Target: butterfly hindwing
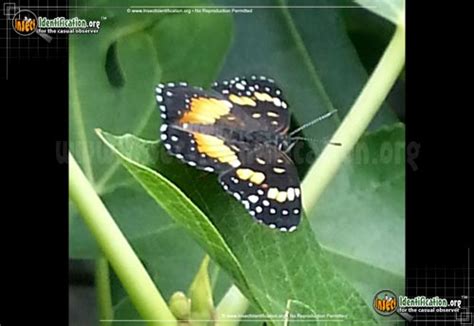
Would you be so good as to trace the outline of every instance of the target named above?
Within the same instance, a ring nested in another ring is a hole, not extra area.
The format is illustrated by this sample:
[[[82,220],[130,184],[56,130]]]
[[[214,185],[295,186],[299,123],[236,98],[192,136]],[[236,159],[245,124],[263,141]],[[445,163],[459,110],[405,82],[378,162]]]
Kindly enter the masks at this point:
[[[245,153],[245,158],[241,157],[242,164],[237,168],[224,172],[218,177],[224,189],[240,201],[255,219],[273,228],[277,228],[283,231],[293,231],[300,222],[301,208],[300,183],[295,165],[287,155],[273,146],[263,146],[253,151]]]

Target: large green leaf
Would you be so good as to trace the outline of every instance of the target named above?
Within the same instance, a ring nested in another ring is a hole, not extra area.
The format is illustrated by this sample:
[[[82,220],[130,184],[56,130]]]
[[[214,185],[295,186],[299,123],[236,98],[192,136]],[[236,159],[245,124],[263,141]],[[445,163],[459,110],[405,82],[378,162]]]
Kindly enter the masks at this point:
[[[264,0],[257,3],[262,6],[282,6],[282,7],[260,10],[254,9],[252,14],[235,15],[235,39],[220,76],[226,78],[237,75],[261,74],[273,77],[283,90],[293,116],[302,124],[334,109],[338,110],[337,117],[320,123],[316,126],[305,130],[305,136],[321,139],[330,137],[355,100],[367,80],[367,74],[358,57],[355,49],[347,35],[340,10],[332,8],[335,2],[324,0],[288,1],[288,5],[301,6],[287,8],[284,1]],[[398,122],[396,116],[388,106],[384,104],[369,128],[374,130],[383,125]],[[321,148],[320,144],[313,144],[313,148],[317,153]],[[256,1],[242,1],[241,5],[254,4]],[[351,8],[342,10],[359,10]]]
[[[309,217],[318,239],[331,254],[333,261],[340,270],[364,296],[366,302],[370,302],[376,292],[382,288],[392,288],[400,293],[404,292],[405,252],[405,130],[401,123],[390,127],[383,128],[362,138],[354,149],[352,156],[341,169],[319,201],[316,208]]]
[[[284,314],[289,304],[290,312],[304,314],[343,314],[348,321],[374,321],[371,311],[354,289],[338,275],[327,261],[306,219],[296,232],[287,234],[267,228],[254,222],[242,206],[234,198],[223,192],[214,175],[200,172],[190,167],[175,168],[177,161],[169,156],[158,142],[145,141],[130,135],[116,137],[106,133],[100,133],[101,138],[118,156],[122,163],[156,201],[184,228],[199,242],[210,256],[226,269],[243,293],[266,314]]]
[[[135,183],[95,135],[94,128],[102,127],[119,132],[128,131],[138,135],[156,137],[159,127],[159,120],[154,101],[154,86],[160,82],[185,79],[197,85],[205,86],[215,79],[231,41],[232,31],[231,15],[142,14],[134,15],[126,14],[127,2],[103,1],[100,6],[74,12],[74,16],[101,20],[101,29],[98,35],[72,35],[70,39],[69,79],[70,83],[70,126],[69,139],[70,149],[91,182],[166,298],[178,289],[185,290],[197,270],[204,253],[184,231],[176,226],[172,219]],[[69,253],[72,258],[93,258],[100,254],[94,240],[77,214],[74,205],[70,203],[70,232]],[[113,278],[114,302],[122,306],[127,299],[122,289]],[[193,1],[189,4],[206,5],[208,1]],[[154,1],[144,1],[141,5],[156,5]]]

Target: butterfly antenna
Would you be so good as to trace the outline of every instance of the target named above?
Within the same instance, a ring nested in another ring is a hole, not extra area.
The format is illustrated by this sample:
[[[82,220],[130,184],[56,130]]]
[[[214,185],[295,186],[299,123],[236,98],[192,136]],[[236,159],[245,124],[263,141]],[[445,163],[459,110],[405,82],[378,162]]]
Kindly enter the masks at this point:
[[[291,136],[308,127],[329,117],[338,111],[336,110],[332,110],[334,111],[331,111],[303,125],[298,128],[290,133],[289,135]]]
[[[317,139],[302,137],[291,137],[291,140],[293,140],[297,141],[302,140],[319,143],[328,144],[336,146],[341,146],[342,144],[338,142],[330,142],[324,141]]]

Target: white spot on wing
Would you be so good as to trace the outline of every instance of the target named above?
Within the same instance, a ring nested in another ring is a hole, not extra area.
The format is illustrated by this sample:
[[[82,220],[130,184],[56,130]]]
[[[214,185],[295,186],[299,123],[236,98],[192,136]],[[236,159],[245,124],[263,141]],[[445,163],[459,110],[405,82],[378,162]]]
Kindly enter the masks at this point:
[[[295,198],[295,193],[294,188],[289,187],[287,190],[287,198],[289,201],[293,201]]]
[[[248,200],[252,203],[257,203],[259,198],[258,196],[254,195],[250,195],[248,198]]]

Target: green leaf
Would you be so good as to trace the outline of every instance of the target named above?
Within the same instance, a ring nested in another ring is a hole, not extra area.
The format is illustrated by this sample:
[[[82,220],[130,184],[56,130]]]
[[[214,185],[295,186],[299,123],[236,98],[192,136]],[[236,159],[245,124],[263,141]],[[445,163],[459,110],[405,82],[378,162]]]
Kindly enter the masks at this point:
[[[318,239],[331,255],[332,260],[340,270],[362,294],[368,304],[372,300],[374,293],[383,288],[392,288],[402,294],[404,290],[405,252],[405,135],[405,128],[401,123],[378,130],[363,137],[356,146],[351,157],[342,168],[320,199],[316,208],[309,217]]]
[[[382,17],[392,22],[396,25],[404,25],[405,15],[405,0],[355,0],[356,3]]]
[[[347,320],[374,322],[372,312],[353,288],[338,275],[326,260],[306,219],[296,232],[287,234],[275,231],[255,223],[242,206],[222,190],[214,175],[200,172],[193,168],[184,166],[179,171],[175,168],[177,161],[169,156],[158,142],[145,141],[130,135],[117,137],[100,131],[100,137],[120,159],[122,163],[156,201],[184,228],[193,236],[213,259],[229,273],[242,292],[262,311],[268,314],[284,314],[289,305],[291,313],[315,314],[336,313],[346,315]],[[273,320],[275,324],[280,322]]]
[[[176,227],[173,221],[133,180],[95,135],[94,128],[100,127],[119,132],[128,131],[141,136],[158,137],[159,119],[154,98],[154,88],[157,83],[184,79],[198,85],[206,86],[215,79],[229,47],[232,34],[232,21],[230,15],[144,14],[136,15],[126,14],[126,8],[131,4],[122,0],[122,7],[115,1],[102,1],[102,5],[73,13],[79,17],[102,20],[101,29],[98,35],[73,35],[70,39],[69,77],[70,95],[69,148],[123,231],[165,297],[169,296],[178,289],[186,290],[192,280],[204,255],[200,247],[181,229]],[[94,240],[78,215],[74,205],[69,204],[69,254],[71,258],[96,258],[100,254]],[[121,302],[120,307],[128,306],[124,291],[115,279],[112,283],[114,304]],[[190,5],[208,5],[209,1],[190,1]],[[144,1],[139,5],[157,5],[154,1]]]
[[[334,109],[338,110],[337,117],[320,123],[304,131],[306,136],[318,139],[324,139],[330,137],[352,105],[367,80],[367,74],[347,33],[340,10],[358,10],[329,8],[334,5],[334,1],[318,0],[288,1],[288,5],[313,6],[315,8],[276,8],[260,10],[254,9],[252,14],[235,15],[235,39],[220,75],[221,79],[233,76],[260,74],[272,77],[282,89],[292,114],[300,124],[310,121]],[[369,128],[374,130],[386,124],[392,124],[399,120],[387,105],[383,105]],[[267,0],[258,3],[263,6],[285,6],[286,2]],[[321,148],[320,144],[312,144],[315,151],[319,152]],[[243,1],[242,5],[253,3],[252,1]]]

